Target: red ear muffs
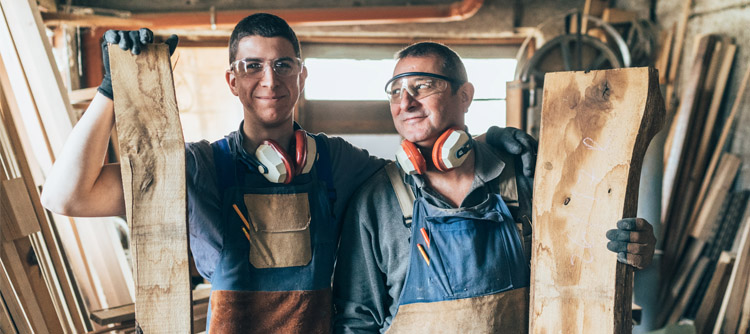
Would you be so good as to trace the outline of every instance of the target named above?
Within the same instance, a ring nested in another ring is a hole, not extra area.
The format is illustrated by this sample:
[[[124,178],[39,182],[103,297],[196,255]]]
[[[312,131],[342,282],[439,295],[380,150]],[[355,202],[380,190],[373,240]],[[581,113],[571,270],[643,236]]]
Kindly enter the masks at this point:
[[[447,130],[438,138],[433,146],[432,155],[432,159],[433,163],[438,170],[442,172],[448,171],[452,168],[446,166],[442,159],[443,153],[443,147],[445,144],[447,139],[453,134],[455,130],[459,130],[458,128],[454,127]]]
[[[402,161],[404,157],[398,158],[399,162],[405,169],[408,174],[416,173],[417,174],[423,174],[427,169],[425,161],[420,151],[416,145],[404,139],[401,143],[401,147],[405,153],[405,157],[407,161]]]
[[[436,140],[431,153],[432,162],[437,169],[442,172],[448,171],[461,165],[466,159],[471,148],[471,137],[464,131],[457,127],[452,127],[447,130]],[[411,142],[404,140],[401,143],[401,149],[397,152],[396,157],[403,170],[408,174],[423,174],[426,170],[426,163],[417,146]]]
[[[296,130],[294,135],[295,139],[295,152],[296,150],[295,159],[295,176],[301,174],[306,163],[308,151],[307,150],[307,133],[303,130]]]
[[[294,161],[290,156],[278,143],[272,140],[264,140],[256,150],[256,157],[266,170],[262,173],[270,182],[287,184],[291,182],[294,176],[301,174],[308,173],[311,169],[317,155],[315,141],[303,130],[296,130],[294,134],[294,151],[295,149]]]

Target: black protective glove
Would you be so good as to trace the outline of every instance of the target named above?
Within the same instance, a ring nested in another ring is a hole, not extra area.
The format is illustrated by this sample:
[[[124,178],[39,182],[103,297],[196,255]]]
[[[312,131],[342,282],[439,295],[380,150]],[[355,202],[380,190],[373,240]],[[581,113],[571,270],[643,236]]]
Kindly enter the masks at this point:
[[[495,148],[503,150],[510,154],[517,155],[521,155],[523,170],[523,174],[528,177],[533,177],[535,168],[536,158],[536,154],[538,146],[538,142],[533,137],[521,130],[510,127],[502,128],[495,126],[491,126],[487,132],[487,143]]]
[[[622,263],[628,264],[638,269],[643,269],[650,265],[653,258],[656,241],[651,224],[643,218],[625,218],[617,221],[617,229],[613,229],[606,232],[606,237],[610,240],[606,246],[610,251],[618,253],[617,260]]]
[[[131,50],[132,54],[137,55],[139,54],[143,45],[153,43],[153,32],[146,28],[142,28],[136,31],[108,30],[104,35],[101,45],[102,55],[102,59],[104,70],[104,76],[100,85],[98,91],[112,100],[113,98],[110,67],[108,51],[108,44],[118,44],[122,50]],[[178,35],[171,35],[165,42],[169,47],[169,52],[171,56],[178,45]]]

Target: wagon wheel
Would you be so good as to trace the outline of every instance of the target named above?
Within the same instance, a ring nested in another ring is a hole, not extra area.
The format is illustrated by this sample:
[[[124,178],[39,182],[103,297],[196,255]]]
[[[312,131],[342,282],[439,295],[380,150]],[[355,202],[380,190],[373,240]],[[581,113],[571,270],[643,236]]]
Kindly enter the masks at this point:
[[[622,67],[622,63],[616,54],[604,43],[597,39],[590,36],[577,34],[568,34],[556,37],[544,45],[534,54],[526,65],[521,76],[522,82],[529,82],[532,76],[537,85],[541,86],[545,73],[560,71],[583,71],[618,68]]]

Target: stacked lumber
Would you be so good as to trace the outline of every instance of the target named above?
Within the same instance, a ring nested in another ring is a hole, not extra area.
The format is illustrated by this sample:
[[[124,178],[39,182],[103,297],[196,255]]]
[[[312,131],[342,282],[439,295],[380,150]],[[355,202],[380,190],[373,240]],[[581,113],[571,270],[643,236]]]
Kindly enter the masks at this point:
[[[742,309],[744,292],[748,287],[746,268],[750,268],[748,256],[742,256],[742,248],[736,253],[729,252],[747,232],[739,233],[748,201],[748,192],[731,192],[734,182],[741,165],[741,158],[724,150],[735,119],[744,97],[750,75],[750,68],[743,78],[730,112],[725,118],[720,112],[730,106],[724,98],[737,50],[732,38],[710,34],[697,37],[695,51],[681,87],[676,87],[681,48],[692,1],[687,1],[682,21],[664,34],[663,40],[675,44],[663,46],[656,65],[663,69],[661,80],[666,86],[667,99],[671,101],[670,124],[665,150],[662,208],[662,233],[660,239],[663,249],[661,293],[662,309],[657,318],[657,325],[673,324],[683,319],[694,319],[699,333],[710,333],[724,326],[726,333],[734,333],[744,312],[750,312],[750,295],[747,310]]]
[[[133,302],[134,290],[131,271],[113,219],[76,219],[55,215],[45,211],[39,200],[39,186],[44,183],[44,176],[59,153],[77,117],[70,105],[66,89],[62,84],[39,13],[36,1],[0,0],[0,109],[3,121],[0,138],[0,180],[2,184],[2,243],[0,263],[0,330],[4,333],[82,333],[96,329],[89,319],[89,310],[118,306]]]

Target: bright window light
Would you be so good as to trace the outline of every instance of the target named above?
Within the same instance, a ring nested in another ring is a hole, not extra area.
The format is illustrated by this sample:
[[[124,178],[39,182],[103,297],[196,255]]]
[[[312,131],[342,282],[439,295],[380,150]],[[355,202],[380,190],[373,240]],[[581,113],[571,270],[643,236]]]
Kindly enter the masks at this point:
[[[305,99],[310,100],[349,101],[385,101],[384,84],[391,78],[395,60],[391,59],[379,59],[363,60],[347,59],[307,58],[304,63],[308,69],[308,76],[305,89]],[[474,99],[466,116],[466,123],[472,134],[481,134],[493,125],[505,127],[505,110],[506,82],[513,80],[516,64],[516,59],[487,59],[465,58],[464,61],[469,79],[475,87]]]
[[[385,84],[390,77],[396,60],[391,59],[367,60],[341,59],[305,58],[305,65],[309,71],[305,86],[305,99],[310,100],[371,101],[386,100],[386,95],[384,89]]]

